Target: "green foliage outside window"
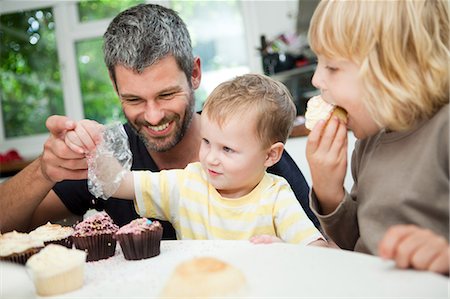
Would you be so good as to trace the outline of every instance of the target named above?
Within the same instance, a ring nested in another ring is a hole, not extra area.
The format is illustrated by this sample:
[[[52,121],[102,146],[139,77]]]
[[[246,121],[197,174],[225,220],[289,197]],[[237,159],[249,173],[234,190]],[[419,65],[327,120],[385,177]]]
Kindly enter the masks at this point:
[[[0,15],[0,90],[1,110],[6,138],[34,135],[40,133],[48,133],[44,122],[51,114],[65,114],[60,69],[54,30],[55,26],[52,8],[47,8]],[[206,83],[206,73],[245,64],[241,59],[245,50],[235,44],[231,45],[233,50],[240,55],[230,55],[229,49],[220,48],[224,43],[224,37],[218,42],[214,33],[219,25],[211,20],[220,20],[221,13],[234,23],[241,23],[239,9],[239,2],[235,0],[221,1],[195,1],[173,0],[171,5],[187,23],[193,42],[194,53],[202,58],[202,65],[205,81],[196,92],[197,110],[201,109],[202,104],[208,93]],[[80,40],[75,43],[77,65],[84,112],[84,117],[106,123],[116,120],[124,121],[119,100],[110,80],[103,60],[102,45],[102,36],[97,38]],[[100,0],[98,1],[82,1],[78,3],[78,13],[81,22],[103,19],[111,19],[121,11],[129,7],[146,1],[126,0]],[[206,18],[211,26],[208,34],[201,33],[203,25],[199,26],[198,20]]]
[[[104,124],[119,120],[123,122],[125,120],[121,110],[120,102],[109,78],[108,72],[103,59],[102,45],[103,41],[101,36],[98,38],[80,41],[76,43],[77,66],[79,74],[84,112],[86,118],[93,119]],[[146,1],[130,0],[113,1],[111,0],[99,0],[97,1],[80,1],[78,4],[78,13],[81,22],[110,18],[114,17],[120,12],[130,7]]]
[[[2,112],[4,127],[6,137],[17,137],[47,132],[45,121],[48,116],[54,114],[64,114],[64,108],[60,74],[55,39],[53,14],[51,9],[41,9],[36,10],[0,15],[0,92]]]
[[[85,0],[78,3],[79,18],[81,22],[110,18],[114,17],[120,12],[124,10],[129,7],[146,2],[142,0],[94,0],[96,1],[89,0]]]
[[[101,123],[108,123],[115,120],[123,121],[124,119],[122,115],[120,102],[112,84],[109,78],[108,72],[103,59],[102,45],[103,41],[101,37],[82,41],[76,43],[77,62],[80,79],[81,90],[83,101],[84,114],[86,118],[93,119]]]

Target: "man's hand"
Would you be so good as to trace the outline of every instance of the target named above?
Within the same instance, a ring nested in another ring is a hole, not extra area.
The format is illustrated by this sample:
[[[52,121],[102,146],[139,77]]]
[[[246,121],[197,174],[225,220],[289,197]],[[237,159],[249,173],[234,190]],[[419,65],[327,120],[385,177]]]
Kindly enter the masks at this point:
[[[44,145],[44,150],[40,158],[40,166],[42,174],[46,179],[55,183],[67,179],[83,179],[87,178],[87,163],[83,152],[74,151],[67,146],[65,142],[65,135],[68,130],[74,130],[76,126],[75,122],[64,116],[53,115],[49,117],[46,122],[46,125],[50,133],[50,135]]]
[[[103,126],[95,121],[86,119],[78,122],[73,130],[68,130],[65,135],[65,143],[72,151],[85,154],[92,152],[101,141],[102,138]]]

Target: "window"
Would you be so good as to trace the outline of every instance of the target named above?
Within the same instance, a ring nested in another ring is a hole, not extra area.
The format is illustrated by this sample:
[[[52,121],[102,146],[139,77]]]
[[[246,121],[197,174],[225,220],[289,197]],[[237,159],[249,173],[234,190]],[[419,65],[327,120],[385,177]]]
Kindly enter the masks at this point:
[[[197,110],[201,110],[203,104],[208,94],[220,83],[234,76],[250,72],[243,19],[240,2],[235,0],[225,1],[194,1],[176,0],[171,2],[173,9],[177,11],[186,24],[191,36],[194,55],[199,56],[202,61],[202,82],[199,89],[196,92],[196,98]]]
[[[74,1],[23,1],[1,0],[0,11],[0,101],[0,153],[16,147],[24,157],[36,157],[41,151],[48,134],[45,124],[46,117],[53,114],[64,114],[73,119],[91,118],[103,123],[118,119],[123,120],[120,102],[113,88],[103,61],[102,46],[102,36],[113,16],[128,7],[145,1],[128,0]],[[283,8],[282,14],[292,9],[293,0],[279,1],[244,1],[234,0],[212,1],[162,0],[155,2],[176,9],[187,25],[193,42],[194,54],[201,57],[203,74],[200,88],[196,91],[197,109],[201,109],[202,104],[206,97],[217,84],[234,76],[251,71],[262,72],[260,59],[256,49],[259,45],[259,36],[264,33],[282,30],[286,22],[280,21],[268,24],[265,17],[268,13],[275,20],[282,20],[287,17],[276,12],[272,7]],[[264,19],[258,23],[258,18]]]
[[[102,38],[89,39],[76,42],[76,48],[77,66],[80,79],[80,85],[82,97],[83,110],[86,118],[94,119],[101,123],[108,123],[114,120],[118,120],[125,121],[121,114],[121,106],[119,102],[113,86],[109,78],[108,72],[103,60],[102,43]]]
[[[88,0],[83,0],[77,3],[77,7],[79,19],[80,22],[86,22],[95,20],[108,19],[112,18],[122,11],[129,7],[146,2],[142,0],[121,0],[117,1],[105,0],[94,0],[96,1]]]
[[[52,8],[45,8],[0,15],[0,40],[2,51],[0,51],[0,84],[1,110],[3,122],[3,134],[6,138],[10,138],[37,134],[46,132],[45,119],[50,115],[64,113],[61,77],[56,47],[55,30],[55,25]]]

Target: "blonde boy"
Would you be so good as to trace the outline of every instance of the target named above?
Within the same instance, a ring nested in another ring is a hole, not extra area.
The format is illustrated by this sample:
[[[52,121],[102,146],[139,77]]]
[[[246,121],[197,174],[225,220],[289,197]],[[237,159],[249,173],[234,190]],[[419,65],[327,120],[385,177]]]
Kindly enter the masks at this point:
[[[327,234],[342,248],[378,255],[395,261],[398,267],[432,271],[448,274],[450,249],[448,242],[449,235],[449,26],[448,1],[324,1],[319,4],[312,18],[309,35],[311,47],[318,57],[318,64],[312,83],[321,90],[323,99],[348,111],[348,126],[334,118],[327,127],[322,121],[314,127],[307,141],[307,158],[311,169],[312,185],[311,204]],[[355,184],[349,194],[343,187],[347,161],[347,129],[351,129],[358,139],[352,159],[352,172]]]

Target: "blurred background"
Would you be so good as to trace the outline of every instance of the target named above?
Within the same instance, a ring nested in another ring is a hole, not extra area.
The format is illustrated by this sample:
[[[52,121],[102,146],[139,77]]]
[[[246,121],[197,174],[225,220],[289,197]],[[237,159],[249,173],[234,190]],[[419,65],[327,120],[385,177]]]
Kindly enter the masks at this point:
[[[6,173],[4,161],[24,160],[28,161],[38,156],[47,137],[45,121],[51,114],[63,114],[75,119],[89,118],[104,123],[123,119],[120,103],[109,80],[102,53],[102,36],[112,18],[121,11],[139,3],[157,3],[177,10],[186,23],[191,34],[195,55],[201,56],[203,73],[201,87],[196,91],[197,110],[201,110],[204,101],[213,88],[223,81],[238,75],[250,72],[265,73],[286,84],[293,94],[299,115],[304,114],[306,99],[316,92],[309,82],[315,68],[314,59],[308,48],[306,34],[311,14],[317,4],[316,0],[294,0],[248,1],[243,0],[205,1],[172,0],[166,1],[109,0],[87,1],[32,1],[0,0],[0,154],[0,172]]]

